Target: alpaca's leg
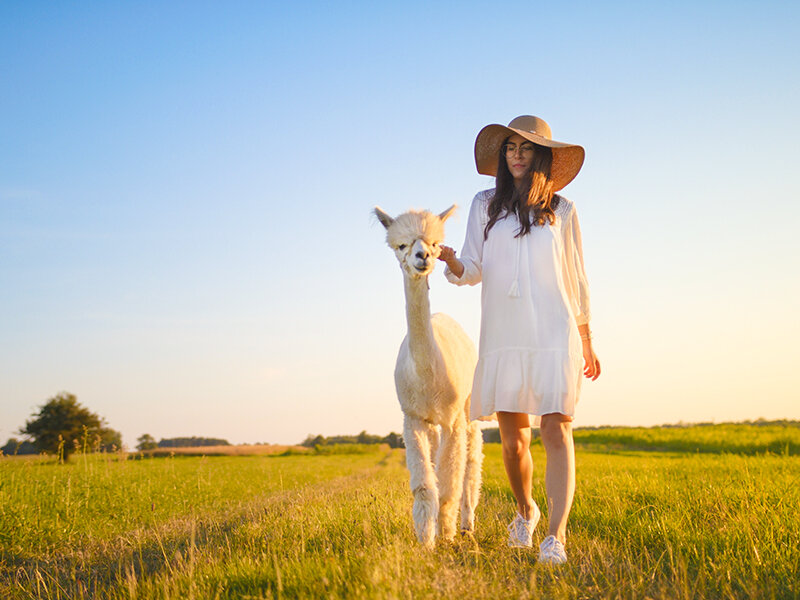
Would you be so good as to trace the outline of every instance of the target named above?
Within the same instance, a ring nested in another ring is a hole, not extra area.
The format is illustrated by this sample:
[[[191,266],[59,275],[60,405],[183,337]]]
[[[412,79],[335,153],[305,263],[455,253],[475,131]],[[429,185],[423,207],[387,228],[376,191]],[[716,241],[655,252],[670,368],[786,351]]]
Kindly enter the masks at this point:
[[[463,419],[456,419],[451,429],[442,425],[442,434],[437,461],[437,476],[439,484],[440,503],[439,508],[439,534],[445,539],[452,539],[455,535],[458,510],[461,499],[466,455],[466,425]]]
[[[482,449],[482,433],[477,421],[473,421],[467,425],[467,452],[463,492],[461,504],[461,531],[470,532],[474,530],[475,509],[478,503],[481,486],[483,454]]]
[[[436,528],[437,509],[439,502],[436,478],[431,460],[430,445],[431,425],[417,418],[405,415],[403,436],[406,449],[406,461],[410,474],[410,484],[414,499],[412,514],[416,533],[419,540],[423,545],[429,548],[433,547]]]

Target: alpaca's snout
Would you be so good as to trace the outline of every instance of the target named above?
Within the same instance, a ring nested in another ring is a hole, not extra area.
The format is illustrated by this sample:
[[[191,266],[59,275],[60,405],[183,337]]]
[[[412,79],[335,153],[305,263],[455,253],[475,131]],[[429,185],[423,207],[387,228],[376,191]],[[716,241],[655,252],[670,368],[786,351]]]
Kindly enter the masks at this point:
[[[423,274],[432,269],[432,254],[430,250],[422,240],[417,239],[414,243],[410,251],[409,257],[411,260],[409,261],[418,272]]]

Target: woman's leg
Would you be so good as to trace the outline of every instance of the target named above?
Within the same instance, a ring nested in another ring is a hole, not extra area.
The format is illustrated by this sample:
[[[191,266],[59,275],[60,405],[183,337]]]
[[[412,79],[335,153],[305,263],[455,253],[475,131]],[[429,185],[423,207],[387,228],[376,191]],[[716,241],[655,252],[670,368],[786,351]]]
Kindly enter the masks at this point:
[[[556,537],[562,544],[566,543],[566,526],[574,495],[575,487],[575,461],[571,417],[558,413],[554,413],[541,416],[541,438],[547,455],[546,475],[545,479],[548,502],[549,525],[548,534]]]
[[[519,513],[527,520],[531,518],[533,511],[533,502],[531,494],[531,485],[533,465],[530,450],[530,442],[531,436],[529,415],[521,413],[499,412],[497,414],[502,444],[502,454],[505,467],[513,493],[517,501]]]

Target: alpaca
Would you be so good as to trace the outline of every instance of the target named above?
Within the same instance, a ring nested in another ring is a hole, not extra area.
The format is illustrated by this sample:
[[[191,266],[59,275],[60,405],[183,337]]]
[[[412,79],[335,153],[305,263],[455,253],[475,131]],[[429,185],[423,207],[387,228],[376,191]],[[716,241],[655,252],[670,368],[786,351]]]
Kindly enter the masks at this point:
[[[424,211],[411,211],[393,218],[376,206],[374,213],[387,231],[387,243],[394,251],[403,271],[408,332],[400,347],[395,368],[395,381],[398,398],[404,417],[404,440],[406,447],[406,459],[414,501],[412,514],[417,537],[426,548],[433,547],[436,535],[448,541],[455,537],[459,503],[461,511],[461,532],[472,532],[481,484],[482,436],[477,422],[469,423],[469,403],[472,379],[477,358],[474,344],[456,321],[443,313],[430,314],[428,276],[433,270],[444,235],[444,222],[456,211],[454,205],[439,215]]]

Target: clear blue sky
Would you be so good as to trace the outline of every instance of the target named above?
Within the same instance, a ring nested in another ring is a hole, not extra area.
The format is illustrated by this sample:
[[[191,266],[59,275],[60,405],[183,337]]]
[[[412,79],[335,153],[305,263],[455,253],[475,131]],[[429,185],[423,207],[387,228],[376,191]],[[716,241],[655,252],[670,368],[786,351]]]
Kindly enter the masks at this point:
[[[584,387],[576,424],[636,424],[757,418],[800,418],[800,395],[794,379],[798,360],[800,273],[799,221],[800,103],[800,6],[797,2],[549,3],[264,3],[61,3],[3,2],[0,11],[0,444],[41,404],[59,391],[68,391],[122,432],[129,446],[145,431],[158,438],[203,434],[240,442],[298,442],[308,434],[400,431],[401,421],[392,381],[394,357],[405,330],[401,274],[369,210],[377,203],[393,214],[415,206],[439,211],[456,202],[462,209],[448,224],[448,243],[460,249],[470,198],[494,181],[475,172],[471,146],[480,127],[530,113],[547,119],[556,139],[581,144],[588,150],[584,170],[563,192],[579,206],[591,292],[596,345],[605,373]],[[454,315],[477,341],[480,291],[449,286],[438,267],[431,280],[432,308]]]

